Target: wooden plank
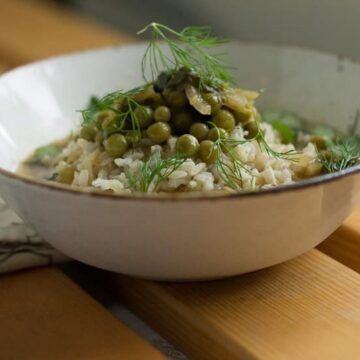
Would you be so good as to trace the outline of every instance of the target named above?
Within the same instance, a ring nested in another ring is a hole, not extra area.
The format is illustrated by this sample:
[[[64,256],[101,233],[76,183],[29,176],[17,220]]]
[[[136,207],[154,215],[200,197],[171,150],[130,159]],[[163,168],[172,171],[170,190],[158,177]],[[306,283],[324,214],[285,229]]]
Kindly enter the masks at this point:
[[[5,59],[14,66],[57,54],[108,45],[123,43],[131,39],[126,35],[99,25],[92,21],[79,16],[69,11],[46,2],[31,0],[13,0],[9,1],[0,1],[0,57]]]
[[[205,283],[173,284],[157,283],[117,276],[113,279],[120,298],[160,333],[192,359],[211,360],[259,359],[274,360],[296,359],[319,360],[360,359],[360,275],[318,251],[312,250],[306,254],[286,263],[264,270],[230,279]]]
[[[1,74],[9,69],[10,69],[10,65],[4,62],[3,63],[0,59],[0,74]]]
[[[319,250],[320,250],[349,267],[358,272],[360,272],[360,208],[351,215],[337,231],[324,242],[318,246]]]
[[[136,335],[99,304],[85,293],[62,273],[54,268],[47,268],[2,276],[0,282],[0,335],[1,359],[11,360],[42,359],[90,359],[109,360],[113,359],[140,360],[148,359],[153,360],[165,359],[165,357],[144,340]]]

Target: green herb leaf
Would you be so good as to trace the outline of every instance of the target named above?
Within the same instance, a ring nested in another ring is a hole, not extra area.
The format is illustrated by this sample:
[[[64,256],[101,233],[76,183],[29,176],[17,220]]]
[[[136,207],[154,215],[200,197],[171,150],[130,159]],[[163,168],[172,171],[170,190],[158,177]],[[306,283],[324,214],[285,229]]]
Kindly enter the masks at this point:
[[[164,181],[177,169],[186,161],[186,158],[179,155],[178,154],[173,157],[166,159],[162,159],[160,151],[154,151],[150,156],[145,162],[142,167],[139,178],[129,171],[126,171],[126,175],[128,179],[130,188],[134,192],[141,192],[145,193],[149,192],[151,184],[154,184],[154,192],[160,183]]]
[[[272,149],[272,148],[267,142],[265,138],[265,134],[263,130],[261,130],[259,124],[258,125],[258,132],[255,138],[259,145],[261,150],[266,152],[269,156],[279,159],[284,159],[290,161],[297,162],[298,160],[297,156],[299,155],[299,152],[295,150],[291,150],[284,152],[279,152]]]
[[[327,149],[318,153],[318,160],[328,172],[332,173],[333,172],[340,171],[358,164],[360,163],[360,136],[356,133],[358,128],[360,117],[360,113],[358,110],[355,116],[354,123],[350,126],[349,131],[349,135],[345,135],[336,137],[327,141]]]
[[[344,136],[344,137],[335,139],[334,141],[328,142],[327,150],[323,151],[318,154],[318,159],[326,170],[331,173],[333,172],[340,171],[355,165],[360,162],[360,136]]]
[[[243,185],[242,173],[245,172],[251,174],[247,166],[244,162],[240,160],[235,151],[236,146],[247,142],[250,140],[237,140],[225,138],[221,137],[220,129],[216,126],[213,122],[209,121],[208,124],[213,127],[217,130],[217,140],[215,140],[209,156],[210,158],[214,152],[216,156],[215,165],[218,174],[220,178],[226,185],[235,190],[241,188]]]
[[[290,127],[284,123],[278,120],[272,122],[272,127],[276,130],[277,130],[283,142],[288,143],[293,143],[296,139],[296,132]]]
[[[322,136],[323,137],[329,139],[333,139],[336,135],[335,131],[329,127],[322,125],[318,125],[310,132],[314,135]]]
[[[283,111],[266,111],[262,113],[262,117],[263,121],[272,124],[273,128],[277,130],[283,142],[288,143],[292,143],[296,141],[297,135],[300,131],[304,129],[304,124],[302,120],[297,116],[291,112]]]
[[[96,104],[101,100],[98,97],[93,95],[93,96],[90,97],[89,102],[88,108],[89,107],[94,106],[98,105]]]
[[[29,163],[33,163],[33,164],[37,163],[42,164],[45,160],[50,159],[56,156],[61,150],[61,148],[55,144],[48,144],[50,145],[43,146],[36,149],[33,154],[28,160],[27,162]]]
[[[53,144],[51,144],[49,145],[43,146],[36,149],[34,155],[39,158],[49,157],[53,157],[59,153],[60,149],[57,145]]]
[[[211,28],[207,26],[201,27],[188,27],[179,32],[159,23],[151,23],[137,34],[141,34],[147,31],[151,31],[151,40],[142,60],[142,73],[145,81],[154,81],[160,72],[166,70],[173,73],[183,68],[194,74],[199,78],[200,86],[207,85],[214,87],[221,87],[228,82],[233,82],[233,78],[229,71],[229,67],[225,63],[223,59],[223,54],[210,52],[208,51],[219,46],[225,42],[224,40],[211,35]],[[160,41],[164,42],[170,53],[164,52],[159,43]],[[151,75],[149,80],[147,76],[148,70]]]
[[[93,97],[90,100],[90,107],[80,111],[83,118],[82,127],[101,127],[97,122],[97,115],[102,111],[111,111],[117,115],[115,121],[109,125],[109,127],[104,130],[105,135],[108,136],[117,132],[126,132],[124,129],[125,121],[128,120],[131,124],[131,131],[141,135],[141,131],[139,122],[135,113],[135,109],[139,108],[145,111],[143,106],[138,103],[132,98],[137,94],[145,87],[141,86],[127,91],[120,90],[112,92],[100,99]],[[121,110],[115,106],[115,102],[120,99],[122,100],[123,110]]]

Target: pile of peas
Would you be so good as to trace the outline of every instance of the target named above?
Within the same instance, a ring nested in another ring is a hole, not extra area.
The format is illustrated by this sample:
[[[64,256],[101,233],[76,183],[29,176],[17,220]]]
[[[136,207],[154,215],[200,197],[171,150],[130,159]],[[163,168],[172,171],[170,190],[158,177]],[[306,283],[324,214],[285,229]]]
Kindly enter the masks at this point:
[[[220,137],[224,140],[239,122],[248,131],[251,138],[257,130],[256,124],[250,121],[251,110],[240,112],[233,111],[224,106],[219,92],[215,91],[202,92],[202,97],[211,107],[211,115],[203,115],[196,111],[190,104],[182,86],[160,88],[155,84],[149,86],[134,96],[134,100],[142,107],[135,108],[134,113],[141,129],[141,136],[149,138],[153,144],[164,144],[172,134],[178,137],[175,147],[178,154],[188,157],[198,156],[204,162],[213,164],[216,160],[216,154],[213,150],[215,141]],[[110,134],[116,120],[116,112],[106,111],[97,114],[98,129],[84,126],[81,130],[80,136],[90,141],[100,141],[109,155],[113,157],[121,157],[131,145],[140,141],[138,133],[130,130],[121,131]],[[213,128],[209,123],[216,124]],[[120,102],[115,105],[122,106]]]

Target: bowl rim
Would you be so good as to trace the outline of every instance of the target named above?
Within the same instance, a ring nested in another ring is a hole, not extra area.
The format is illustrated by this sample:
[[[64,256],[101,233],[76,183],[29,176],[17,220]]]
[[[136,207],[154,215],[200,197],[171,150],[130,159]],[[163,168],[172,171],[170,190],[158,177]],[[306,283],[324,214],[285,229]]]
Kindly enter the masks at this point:
[[[21,183],[39,188],[44,188],[50,191],[57,191],[74,195],[117,200],[148,201],[166,202],[170,201],[219,200],[244,198],[285,193],[302,190],[340,180],[346,177],[360,173],[360,163],[347,169],[314,177],[289,184],[281,185],[265,189],[246,191],[237,191],[225,193],[213,192],[197,192],[181,193],[159,194],[120,194],[106,193],[99,190],[85,190],[80,187],[72,187],[65,185],[34,179],[24,176],[12,171],[6,170],[0,167],[0,175],[10,179]],[[50,57],[19,66],[0,75],[0,82],[13,74],[23,69],[53,61],[64,59],[68,59],[74,56],[81,56],[87,54],[123,49],[122,48],[143,46],[148,43],[145,41],[136,41],[124,44],[105,46],[87,50],[77,51]],[[360,61],[329,51],[302,46],[288,44],[281,42],[259,41],[235,40],[230,40],[229,43],[237,43],[241,44],[265,46],[298,50],[311,52],[324,55],[335,56],[342,60],[346,60],[356,64],[360,65]]]

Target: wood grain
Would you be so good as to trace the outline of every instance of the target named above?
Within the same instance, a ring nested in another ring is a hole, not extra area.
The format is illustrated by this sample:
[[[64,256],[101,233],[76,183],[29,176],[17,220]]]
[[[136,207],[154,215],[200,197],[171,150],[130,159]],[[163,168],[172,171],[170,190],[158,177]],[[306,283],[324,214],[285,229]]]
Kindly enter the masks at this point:
[[[1,277],[0,286],[0,343],[1,353],[0,358],[8,360],[47,359],[58,360],[87,359],[116,360],[120,359],[133,360],[158,360],[166,358],[144,340],[136,335],[105,309],[86,294],[61,272],[53,268],[43,269],[17,273]]]
[[[245,359],[293,360],[302,359],[360,359],[360,348],[358,341],[360,334],[360,280],[357,274],[315,250],[299,258],[271,269],[231,279],[204,284],[161,284],[116,276],[117,287],[121,297],[163,335],[194,359],[224,360]],[[145,359],[163,359],[161,355],[148,344],[134,334],[63,275],[53,269],[8,275],[0,280],[0,334],[1,358],[12,359]],[[62,9],[51,7],[44,2],[29,0],[0,1],[0,59],[4,59],[4,65],[0,65],[0,73],[9,67],[57,54],[128,41],[130,37],[100,26]],[[359,211],[319,248],[355,270],[360,270],[360,213]]]
[[[58,270],[49,268],[2,276],[0,283],[0,358],[8,360],[46,359],[95,359],[158,360],[166,358],[144,340],[136,335],[104,308],[98,304]],[[106,29],[61,9],[48,6],[45,2],[13,0],[0,2],[0,73],[5,71],[16,65],[65,52],[124,42],[130,38],[114,31]]]
[[[130,37],[97,24],[93,21],[86,19],[66,10],[46,2],[31,0],[12,0],[10,1],[0,1],[0,58],[4,58],[13,66],[21,64],[57,54],[108,45],[123,43],[129,41]]]
[[[164,336],[193,359],[206,360],[264,359],[268,360],[297,359],[317,360],[360,359],[360,275],[318,251],[314,250],[302,256],[286,263],[261,271],[230,279],[206,283],[184,284],[163,284],[117,276],[114,280],[120,297],[135,311]]]
[[[2,62],[0,58],[0,74],[1,74],[9,69],[10,69],[11,66],[5,62]]]
[[[360,273],[360,207],[351,215],[337,231],[324,242],[318,246],[320,250],[354,270]]]

